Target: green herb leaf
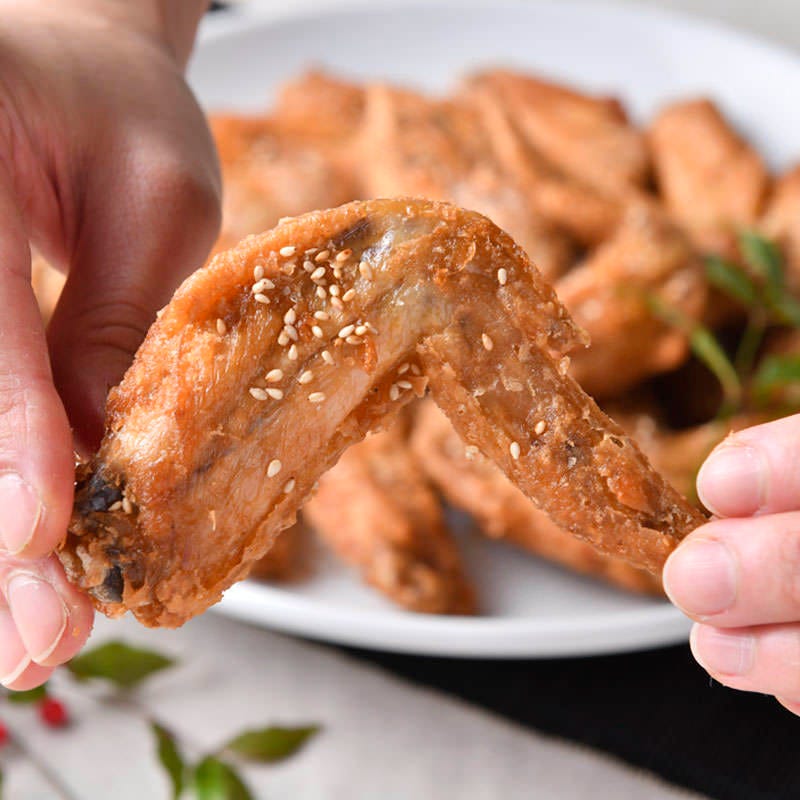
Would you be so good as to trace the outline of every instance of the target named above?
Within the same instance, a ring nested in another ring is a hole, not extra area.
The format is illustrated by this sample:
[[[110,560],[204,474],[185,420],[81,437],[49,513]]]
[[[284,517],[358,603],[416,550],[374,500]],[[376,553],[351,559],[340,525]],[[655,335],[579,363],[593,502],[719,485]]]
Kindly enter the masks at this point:
[[[194,771],[194,788],[198,800],[254,800],[253,795],[236,772],[232,767],[214,756],[207,756],[197,766]]]
[[[758,275],[764,279],[768,293],[775,296],[783,292],[785,283],[783,260],[780,250],[776,244],[752,230],[742,230],[739,235],[739,245],[746,262]]]
[[[7,697],[9,702],[17,704],[29,704],[37,702],[45,698],[47,695],[46,683],[30,690],[22,691],[9,691]]]
[[[778,389],[800,382],[800,355],[792,354],[788,355],[774,355],[766,356],[762,361],[753,379],[753,392],[762,400],[766,399],[770,393]]]
[[[278,761],[288,758],[298,751],[308,739],[319,731],[319,726],[311,726],[287,728],[283,727],[270,727],[247,731],[234,738],[225,745],[223,750],[250,761],[265,763]]]
[[[105,679],[122,688],[131,688],[149,676],[173,665],[175,661],[156,652],[133,647],[119,641],[112,641],[84,653],[71,660],[66,666],[77,680],[86,680],[92,678]]]
[[[749,275],[739,266],[714,255],[706,258],[705,263],[706,275],[710,283],[747,307],[750,307],[758,303],[758,289]]]
[[[800,327],[800,304],[792,297],[784,292],[783,295],[770,302],[770,309],[777,321],[785,325],[796,327]]]
[[[173,800],[177,800],[183,790],[186,767],[174,737],[167,729],[155,722],[151,722],[151,727],[156,737],[157,745],[157,754],[160,762],[166,771],[170,779],[173,792]]]

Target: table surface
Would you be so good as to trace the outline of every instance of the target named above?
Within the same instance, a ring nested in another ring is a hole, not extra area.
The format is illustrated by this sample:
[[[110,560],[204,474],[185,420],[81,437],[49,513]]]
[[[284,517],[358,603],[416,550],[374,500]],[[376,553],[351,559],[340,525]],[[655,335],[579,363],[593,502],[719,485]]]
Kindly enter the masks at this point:
[[[543,800],[593,797],[599,800],[667,800],[694,797],[602,754],[522,728],[445,695],[417,687],[333,649],[232,622],[211,613],[176,631],[149,631],[128,620],[98,620],[93,643],[116,637],[174,655],[181,663],[150,680],[123,705],[104,689],[76,684],[62,673],[53,679],[54,691],[67,702],[74,722],[66,731],[46,729],[30,707],[2,707],[2,717],[14,732],[15,741],[0,754],[6,800],[68,800],[168,798],[169,786],[155,759],[148,719],[156,719],[172,727],[189,753],[197,757],[243,729],[274,723],[292,724],[320,723],[324,729],[298,756],[280,765],[245,768],[244,773],[257,798],[304,800],[319,798],[510,798],[534,796]],[[800,50],[800,18],[795,0],[661,0],[647,4],[692,12],[731,23]],[[297,0],[293,3],[252,2],[243,13],[282,14],[286,7],[310,9],[334,5],[338,0]]]

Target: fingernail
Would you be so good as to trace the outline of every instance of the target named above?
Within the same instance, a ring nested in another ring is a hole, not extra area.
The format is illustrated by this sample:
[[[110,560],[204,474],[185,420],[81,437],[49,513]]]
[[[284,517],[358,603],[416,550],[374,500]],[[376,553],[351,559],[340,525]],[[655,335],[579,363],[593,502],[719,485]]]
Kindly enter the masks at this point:
[[[749,673],[753,667],[755,654],[755,640],[752,635],[727,632],[707,625],[697,625],[692,633],[692,649],[697,659],[706,670],[712,673],[733,676],[740,676]]]
[[[6,685],[14,682],[30,663],[30,658],[19,636],[10,611],[7,607],[0,607],[0,650],[0,684]]]
[[[705,539],[690,539],[675,550],[666,563],[663,573],[663,584],[669,599],[689,616],[702,618],[721,613],[732,606],[736,598],[737,570],[735,561],[731,553],[725,545],[715,540]]]
[[[763,506],[765,497],[765,485],[767,477],[767,467],[760,452],[750,446],[724,445],[713,452],[702,466],[697,478],[697,485],[699,498],[709,511],[718,516],[748,516],[753,514]]]
[[[41,518],[42,504],[38,494],[32,486],[15,473],[7,472],[0,475],[0,538],[5,547],[12,555],[21,552],[32,538]]]
[[[33,661],[41,664],[50,657],[62,638],[68,619],[67,608],[57,591],[48,583],[29,573],[17,573],[10,578],[6,587],[7,600],[19,635]]]

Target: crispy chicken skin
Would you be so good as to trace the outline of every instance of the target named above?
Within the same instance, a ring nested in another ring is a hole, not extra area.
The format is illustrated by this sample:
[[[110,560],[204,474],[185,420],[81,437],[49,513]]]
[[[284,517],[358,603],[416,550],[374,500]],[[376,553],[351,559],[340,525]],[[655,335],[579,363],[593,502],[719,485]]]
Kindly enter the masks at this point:
[[[487,215],[499,226],[511,234],[546,277],[551,279],[567,270],[572,263],[574,249],[570,238],[539,214],[518,181],[518,175],[505,173],[495,158],[489,135],[475,109],[465,104],[450,100],[434,100],[412,92],[381,85],[373,85],[367,88],[365,118],[362,139],[367,166],[364,178],[366,195],[372,197],[412,195],[451,202]]]
[[[706,251],[730,252],[732,239],[736,228],[755,223],[761,211],[770,178],[761,157],[735,131],[712,102],[704,98],[675,103],[663,109],[650,126],[649,137],[658,184],[666,208],[690,234],[697,246]]]
[[[451,504],[468,512],[474,517],[482,532],[491,538],[505,540],[542,557],[584,574],[588,574],[629,590],[654,594],[661,594],[661,583],[658,578],[619,559],[601,554],[589,544],[572,536],[557,525],[504,476],[500,470],[472,447],[466,448],[448,420],[434,404],[425,402],[420,406],[411,440],[412,448],[431,479]]]
[[[492,70],[472,76],[468,83],[494,95],[500,104],[513,114],[519,130],[533,149],[562,172],[608,195],[623,197],[644,187],[650,171],[649,156],[644,136],[627,122],[621,103],[611,98],[591,97],[560,85],[529,76],[504,70]]]
[[[440,501],[409,448],[407,418],[401,417],[389,430],[375,433],[345,452],[337,464],[320,479],[318,491],[304,507],[303,514],[325,543],[345,561],[359,568],[365,580],[398,604],[412,611],[445,614],[472,614],[475,610],[474,592],[465,574],[456,543],[446,524]]]
[[[557,293],[577,322],[588,331],[591,341],[589,349],[575,352],[572,359],[572,374],[587,392],[599,397],[615,396],[647,377],[677,367],[688,355],[688,344],[685,334],[673,325],[663,322],[653,311],[648,298],[654,296],[691,318],[699,319],[706,305],[707,289],[702,265],[684,234],[662,214],[648,205],[631,206],[616,234],[593,252],[585,262],[556,283]]]
[[[70,579],[93,596],[99,609],[112,616],[130,610],[147,626],[176,626],[209,607],[266,552],[278,531],[288,526],[315,483],[348,446],[389,421],[428,381],[433,395],[466,443],[477,446],[562,526],[606,551],[656,572],[681,538],[705,520],[654,471],[640,451],[567,374],[563,353],[585,339],[522,250],[485,217],[442,203],[400,199],[355,203],[293,219],[218,256],[184,282],[151,329],[121,384],[109,394],[105,436],[96,457],[78,470],[74,514],[60,556]]]

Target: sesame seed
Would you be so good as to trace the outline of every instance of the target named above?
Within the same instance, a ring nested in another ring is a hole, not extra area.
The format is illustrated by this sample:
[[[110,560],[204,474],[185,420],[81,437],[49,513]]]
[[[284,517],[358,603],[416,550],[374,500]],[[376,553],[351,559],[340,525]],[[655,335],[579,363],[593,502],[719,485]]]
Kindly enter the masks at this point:
[[[108,510],[111,512],[115,512],[121,510],[122,508],[122,502],[120,501],[116,501],[110,505]]]
[[[368,329],[370,331],[374,334],[378,335],[378,331],[372,323],[368,321],[367,320],[364,324]]]
[[[312,370],[305,370],[298,378],[298,383],[302,384],[306,384],[312,381],[314,376]]]
[[[347,290],[342,297],[343,302],[348,302],[354,298],[356,294],[355,290],[351,288],[351,289]]]
[[[282,468],[282,464],[280,460],[274,458],[269,464],[267,470],[267,477],[271,478],[275,476],[280,472]]]
[[[515,441],[510,444],[509,450],[511,455],[514,460],[518,460],[520,456],[520,445]]]
[[[271,280],[266,278],[262,278],[252,285],[252,291],[255,293],[260,293],[266,290],[273,289],[275,288],[275,284]]]
[[[268,396],[265,390],[257,387],[250,387],[249,392],[254,399],[261,400],[267,400]]]
[[[333,269],[333,275],[335,279],[340,280],[341,280],[343,274],[340,267],[336,265]]]
[[[316,291],[317,298],[324,299],[327,295],[326,289],[321,286],[317,286]]]
[[[420,367],[416,364],[412,364],[411,367],[411,371],[413,375],[419,376],[421,375],[421,371]]]
[[[133,511],[133,507],[131,502],[128,497],[124,496],[121,501],[122,509],[125,514],[131,514]]]
[[[335,296],[330,298],[331,305],[340,310],[344,309],[344,305],[340,298]]]
[[[311,274],[311,280],[316,281],[324,277],[325,273],[325,267],[317,267]]]
[[[355,329],[355,334],[358,336],[363,336],[370,330],[366,325],[362,324],[363,325],[358,325]]]
[[[292,344],[289,349],[288,354],[288,358],[293,361],[297,360],[298,356],[298,352],[296,344]]]
[[[284,398],[284,393],[282,390],[275,388],[268,388],[264,390],[268,396],[272,399],[276,400],[280,400]]]
[[[315,247],[310,247],[312,248],[308,248],[305,252],[306,256],[311,257],[314,253],[318,252],[319,248]]]
[[[324,249],[317,254],[314,260],[318,263],[325,261],[330,257],[330,252],[328,249]]]
[[[284,323],[291,324],[295,323],[297,318],[296,312],[294,308],[289,308],[291,309],[287,310],[283,317]]]
[[[315,337],[320,339],[324,337],[324,333],[321,327],[317,325],[313,325],[311,329],[312,333]]]
[[[314,271],[315,270],[315,266],[313,262],[309,260],[305,260],[303,264],[303,269],[308,272],[310,273]]]
[[[536,435],[542,435],[546,429],[546,422],[543,420],[539,420],[536,424],[534,428]]]
[[[291,340],[298,341],[299,337],[297,330],[292,324],[287,324],[284,326],[284,330]]]
[[[288,262],[281,267],[281,272],[287,275],[293,275],[295,271],[296,267],[296,262],[292,261],[293,262]]]
[[[348,324],[339,330],[338,334],[339,338],[346,338],[354,332],[355,328],[355,324]]]
[[[363,339],[355,335],[351,335],[346,337],[345,341],[349,344],[354,345],[360,345],[363,341]]]
[[[406,389],[407,390],[413,388],[413,387],[412,383],[406,380],[401,380],[396,383],[396,385],[402,389]]]
[[[501,286],[506,285],[508,277],[507,269],[503,268],[499,268],[497,272],[497,277],[498,281]]]
[[[280,332],[277,341],[280,346],[285,346],[289,343],[290,339],[288,334],[285,329]]]
[[[400,393],[400,389],[397,384],[393,384],[390,388],[389,393],[389,397],[391,401],[395,401],[399,399]]]
[[[290,257],[294,255],[296,251],[296,247],[292,245],[282,247],[279,251],[280,255],[284,257]]]
[[[333,296],[334,296],[338,297],[340,293],[340,288],[339,286],[334,284],[329,287],[329,293]]]
[[[254,296],[254,300],[259,303],[267,305],[271,303],[271,299],[261,293],[256,293]]]
[[[323,392],[314,392],[308,395],[308,400],[312,403],[318,404],[323,402],[327,398]]]
[[[313,316],[317,319],[322,321],[329,320],[331,316],[327,312],[323,311],[316,311]]]
[[[484,332],[481,336],[482,343],[484,348],[488,351],[492,350],[494,346],[493,340]]]
[[[254,280],[258,281],[263,278],[265,273],[264,266],[260,264],[257,264],[253,271]]]
[[[371,280],[373,276],[373,272],[371,266],[365,261],[361,261],[359,264],[359,272],[362,277],[368,280]]]
[[[407,362],[403,364],[398,368],[398,375],[402,375],[406,373],[410,368],[411,365]]]
[[[284,375],[283,370],[276,368],[269,371],[266,375],[266,380],[273,383],[278,382],[283,379]]]
[[[335,258],[338,263],[342,263],[348,260],[352,255],[352,249],[346,248],[338,253]]]
[[[295,479],[292,478],[287,481],[283,488],[283,493],[288,494],[292,492],[295,487],[296,483]]]
[[[558,366],[558,371],[562,376],[566,375],[569,369],[571,362],[570,356],[565,356],[560,359]]]
[[[330,365],[334,365],[335,362],[331,354],[328,350],[322,350],[321,355],[323,361]]]
[[[223,319],[219,318],[216,321],[216,329],[219,335],[224,336],[227,332],[227,326]]]

